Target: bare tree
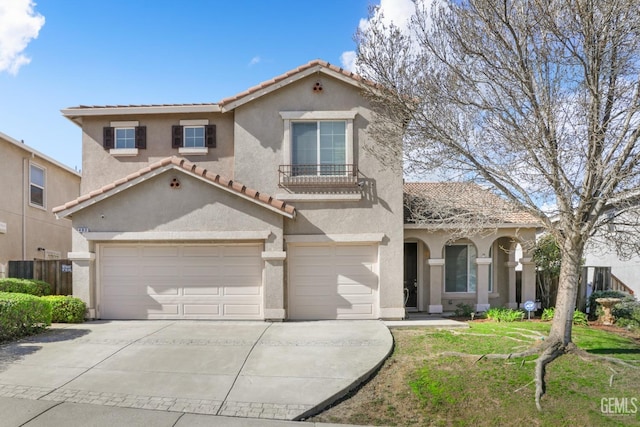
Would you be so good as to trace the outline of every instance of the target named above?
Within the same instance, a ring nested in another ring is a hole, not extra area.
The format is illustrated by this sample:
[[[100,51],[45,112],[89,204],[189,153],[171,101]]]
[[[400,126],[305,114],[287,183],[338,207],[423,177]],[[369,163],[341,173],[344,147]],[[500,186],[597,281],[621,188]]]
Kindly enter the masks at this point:
[[[572,316],[576,303],[580,265],[587,239],[595,234],[614,240],[621,230],[610,226],[617,219],[626,220],[626,232],[639,224],[629,224],[630,215],[605,214],[621,201],[620,194],[638,194],[640,173],[640,11],[636,0],[441,0],[432,7],[420,0],[416,0],[416,10],[408,31],[386,23],[374,9],[367,27],[357,32],[359,74],[380,86],[366,91],[378,113],[374,135],[385,153],[397,154],[402,150],[407,166],[413,174],[433,174],[434,168],[457,174],[457,178],[481,182],[522,209],[540,218],[546,230],[554,236],[560,248],[562,259],[556,310],[550,333],[536,363],[536,405],[545,391],[545,371],[547,364],[568,351],[576,351],[571,341]],[[628,234],[622,239],[632,251],[638,249],[637,234]],[[395,135],[403,135],[403,147],[389,145]],[[597,231],[607,226],[603,235]]]

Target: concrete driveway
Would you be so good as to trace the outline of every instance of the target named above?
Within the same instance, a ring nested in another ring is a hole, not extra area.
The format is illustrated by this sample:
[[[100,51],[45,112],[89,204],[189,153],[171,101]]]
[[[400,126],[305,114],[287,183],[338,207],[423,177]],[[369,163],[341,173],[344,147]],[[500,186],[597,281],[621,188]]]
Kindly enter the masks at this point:
[[[75,325],[54,325],[49,332],[0,347],[0,397],[36,400],[42,403],[66,402],[184,413],[285,420],[296,420],[316,412],[343,395],[370,375],[384,360],[392,350],[392,336],[381,321],[325,321],[276,323],[254,322],[188,321],[98,321]]]

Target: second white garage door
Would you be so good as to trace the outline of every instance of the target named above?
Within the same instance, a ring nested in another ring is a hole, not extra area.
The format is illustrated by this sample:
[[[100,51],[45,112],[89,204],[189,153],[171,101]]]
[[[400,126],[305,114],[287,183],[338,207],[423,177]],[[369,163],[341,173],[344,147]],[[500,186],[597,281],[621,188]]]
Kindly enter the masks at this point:
[[[289,245],[288,254],[289,278],[289,317],[293,319],[370,319],[377,318],[378,297],[377,245],[361,244],[297,245]]]
[[[100,271],[100,316],[104,319],[263,319],[262,269],[261,250],[260,245],[124,245],[106,244],[101,246],[99,253]]]

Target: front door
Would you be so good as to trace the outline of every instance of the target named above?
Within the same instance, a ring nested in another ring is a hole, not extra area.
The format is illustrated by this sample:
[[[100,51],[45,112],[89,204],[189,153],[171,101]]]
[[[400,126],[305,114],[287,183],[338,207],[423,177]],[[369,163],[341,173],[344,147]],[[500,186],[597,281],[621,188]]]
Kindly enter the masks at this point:
[[[409,310],[416,310],[417,312],[418,307],[417,303],[418,299],[417,290],[417,259],[418,255],[417,244],[416,242],[408,242],[404,244],[404,299],[405,307]]]

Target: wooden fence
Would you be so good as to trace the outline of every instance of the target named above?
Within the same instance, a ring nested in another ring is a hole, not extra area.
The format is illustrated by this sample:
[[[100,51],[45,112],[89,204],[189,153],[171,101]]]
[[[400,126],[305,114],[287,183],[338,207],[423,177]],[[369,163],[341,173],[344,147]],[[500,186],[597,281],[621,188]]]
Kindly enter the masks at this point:
[[[32,261],[9,261],[8,276],[14,278],[33,279],[45,281],[51,285],[51,293],[54,295],[72,295],[72,262],[69,260],[34,260]]]

